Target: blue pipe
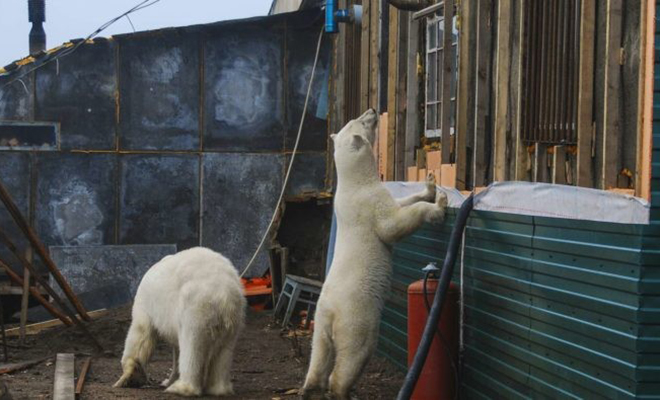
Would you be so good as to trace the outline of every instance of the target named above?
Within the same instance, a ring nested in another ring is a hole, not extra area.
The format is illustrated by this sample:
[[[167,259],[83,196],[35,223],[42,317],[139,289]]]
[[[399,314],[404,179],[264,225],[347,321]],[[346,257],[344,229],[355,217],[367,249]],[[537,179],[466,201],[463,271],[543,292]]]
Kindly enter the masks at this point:
[[[325,13],[326,17],[325,22],[325,33],[338,33],[338,22],[336,18],[335,19],[335,14],[337,10],[337,0],[326,0],[326,6]]]

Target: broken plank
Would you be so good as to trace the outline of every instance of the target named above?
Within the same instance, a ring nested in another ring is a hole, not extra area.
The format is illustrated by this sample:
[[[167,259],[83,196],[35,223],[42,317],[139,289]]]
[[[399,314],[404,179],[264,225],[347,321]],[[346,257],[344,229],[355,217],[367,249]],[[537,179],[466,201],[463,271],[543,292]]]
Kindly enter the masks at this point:
[[[11,373],[23,370],[38,364],[52,357],[47,355],[47,357],[43,357],[31,360],[16,363],[0,364],[0,375]]]
[[[55,369],[53,391],[53,400],[75,400],[74,375],[74,354],[68,353],[58,353],[57,355]]]
[[[604,101],[602,157],[602,168],[599,181],[602,189],[618,187],[618,176],[621,169],[621,153],[622,119],[620,103],[621,89],[621,76],[620,53],[622,38],[622,0],[607,0],[607,13],[606,32]]]
[[[55,319],[46,321],[33,324],[26,325],[25,330],[26,335],[33,335],[37,334],[46,329],[58,326],[63,325],[62,320],[58,319]],[[93,319],[97,318],[107,313],[106,309],[93,310],[87,314]],[[20,332],[20,328],[7,329],[6,333],[8,337],[12,337],[19,336]]]
[[[91,357],[89,357],[84,362],[80,373],[78,379],[75,390],[75,395],[78,396],[82,394],[83,389],[88,372],[91,365]]]

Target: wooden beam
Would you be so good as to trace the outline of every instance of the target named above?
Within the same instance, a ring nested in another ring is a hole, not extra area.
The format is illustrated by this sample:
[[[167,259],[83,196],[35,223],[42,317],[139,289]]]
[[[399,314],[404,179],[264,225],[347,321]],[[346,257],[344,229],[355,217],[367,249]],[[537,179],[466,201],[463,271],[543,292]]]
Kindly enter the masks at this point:
[[[450,130],[451,120],[451,80],[453,77],[453,56],[452,37],[454,9],[454,0],[444,0],[444,14],[443,53],[442,69],[438,71],[438,76],[442,78],[441,91],[440,95],[442,100],[441,107],[441,128],[442,160],[443,164],[451,163],[451,155],[452,151]]]
[[[20,326],[19,324],[20,332],[20,343],[23,344],[25,343],[25,327],[27,323],[27,312],[29,300],[30,288],[30,273],[29,269],[25,268],[23,270],[23,281],[21,297]],[[28,248],[25,255],[26,259],[29,263],[33,263],[33,258],[32,249]]]
[[[473,147],[473,170],[472,175],[473,179],[472,186],[478,187],[487,185],[487,173],[488,169],[486,139],[490,132],[490,118],[491,62],[492,38],[492,0],[479,0],[477,11],[477,44],[475,72],[476,79],[475,88],[475,108],[474,113],[475,123]]]
[[[388,32],[389,36],[386,61],[388,63],[386,84],[387,94],[388,135],[387,144],[387,161],[385,177],[389,181],[393,181],[395,177],[395,160],[397,117],[397,54],[399,27],[398,9],[388,5],[389,11],[389,25]]]
[[[635,181],[636,195],[650,201],[651,197],[651,165],[653,142],[652,122],[653,118],[653,92],[659,88],[653,88],[654,78],[654,33],[656,9],[656,1],[642,1],[641,18],[640,24],[641,28],[640,37],[640,66],[638,110],[637,153],[637,163]]]
[[[408,167],[415,165],[415,148],[419,146],[421,131],[419,107],[420,107],[419,88],[421,79],[418,73],[419,47],[419,21],[413,19],[409,15],[408,38],[407,67],[407,85],[406,108],[406,123],[405,138],[404,161],[405,166]]]
[[[526,19],[532,14],[525,12],[530,6],[529,0],[520,0],[520,7],[518,25],[519,23],[519,37],[518,44],[519,48],[518,67],[518,72],[516,108],[515,143],[516,147],[515,156],[515,180],[528,180],[527,167],[529,155],[526,145],[523,141],[523,92],[523,81],[524,73],[527,69],[523,69],[523,60],[527,57],[528,64],[532,56],[525,54],[525,49],[530,47],[524,45],[529,34],[526,30]],[[524,99],[528,101],[531,99]]]
[[[496,78],[495,130],[494,141],[494,158],[493,169],[494,173],[493,177],[494,181],[504,181],[507,179],[506,174],[506,147],[507,129],[508,125],[509,97],[510,64],[511,54],[511,14],[512,0],[499,0],[498,9],[497,59]]]
[[[622,132],[621,97],[621,74],[620,55],[622,40],[622,0],[607,0],[607,7],[605,66],[604,105],[603,126],[602,169],[600,179],[600,185],[602,189],[608,189],[618,187],[618,177],[621,165],[621,138]]]
[[[58,326],[60,326],[64,324],[62,320],[58,319],[53,319],[47,321],[26,325],[26,335],[35,335],[41,333],[43,330]],[[95,310],[88,313],[93,320],[107,313],[107,311],[104,307],[104,309]],[[6,331],[7,337],[14,337],[19,336],[19,328],[11,328]],[[66,324],[71,326],[71,323]]]
[[[470,70],[471,70],[470,50],[469,46],[473,28],[470,24],[472,20],[472,4],[465,0],[460,2],[460,9],[459,14],[460,18],[459,41],[459,61],[458,82],[457,105],[456,109],[457,115],[456,147],[455,151],[456,173],[456,182],[458,190],[464,190],[467,186],[467,137],[470,133],[468,129],[469,110],[468,110]]]
[[[370,84],[369,107],[375,109],[379,109],[378,93],[379,89],[379,70],[381,53],[379,55],[379,38],[380,28],[379,24],[380,20],[380,0],[369,0],[371,10],[370,25]]]
[[[74,354],[66,353],[58,353],[56,360],[53,391],[53,400],[75,400],[74,373]]]
[[[566,173],[566,150],[565,146],[554,146],[553,152],[552,175],[552,184],[567,184]]]
[[[363,3],[363,16],[361,28],[362,28],[361,45],[360,79],[361,88],[360,91],[360,111],[363,112],[369,108],[370,84],[370,58],[371,54],[370,39],[370,35],[371,31],[370,26],[370,7],[371,0],[365,0]]]
[[[397,11],[398,22],[396,76],[396,108],[395,131],[396,135],[395,140],[395,172],[394,176],[395,180],[405,180],[405,143],[407,91],[407,79],[406,72],[407,66],[408,38],[408,32],[409,12],[405,11]]]
[[[580,51],[578,76],[577,133],[577,139],[578,143],[576,185],[584,187],[594,187],[592,164],[592,139],[594,92],[594,72],[595,38],[596,0],[582,0],[581,9],[580,40]]]

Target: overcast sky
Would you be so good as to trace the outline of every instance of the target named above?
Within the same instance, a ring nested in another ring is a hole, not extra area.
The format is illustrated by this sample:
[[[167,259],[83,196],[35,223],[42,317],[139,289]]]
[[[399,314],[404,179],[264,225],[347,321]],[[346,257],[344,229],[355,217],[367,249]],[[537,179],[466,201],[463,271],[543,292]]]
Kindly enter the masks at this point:
[[[264,15],[268,13],[272,0],[162,0],[152,6],[129,15],[137,31],[174,26],[180,26]],[[46,0],[46,22],[44,26],[47,37],[47,48],[55,47],[71,39],[85,37],[106,22],[142,2],[144,0]],[[28,37],[31,25],[28,21],[27,0],[0,0],[0,67],[5,65],[28,54]],[[103,32],[100,36],[109,36],[113,34],[131,32],[133,29],[126,18],[122,18]]]

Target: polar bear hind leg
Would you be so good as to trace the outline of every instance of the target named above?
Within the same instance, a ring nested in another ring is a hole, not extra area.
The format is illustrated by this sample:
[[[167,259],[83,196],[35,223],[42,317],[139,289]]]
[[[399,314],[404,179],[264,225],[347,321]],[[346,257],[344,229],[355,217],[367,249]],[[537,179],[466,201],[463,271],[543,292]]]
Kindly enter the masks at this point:
[[[139,387],[147,383],[146,367],[155,347],[156,339],[156,334],[147,316],[138,311],[136,311],[129,329],[122,358],[122,367],[123,373],[119,380],[112,386],[117,387]]]
[[[194,317],[195,312],[191,312],[190,314],[182,318],[179,336],[179,378],[164,391],[170,393],[174,393],[183,396],[198,396],[202,394],[202,388],[204,373],[208,364],[209,354],[209,350],[213,345],[207,332],[206,320],[200,320]]]
[[[330,372],[332,366],[333,354],[333,346],[331,336],[332,329],[331,320],[322,308],[316,311],[315,320],[315,333],[312,340],[312,349],[309,369],[302,389],[300,393],[303,398],[308,398],[315,393],[322,393],[327,390]]]

